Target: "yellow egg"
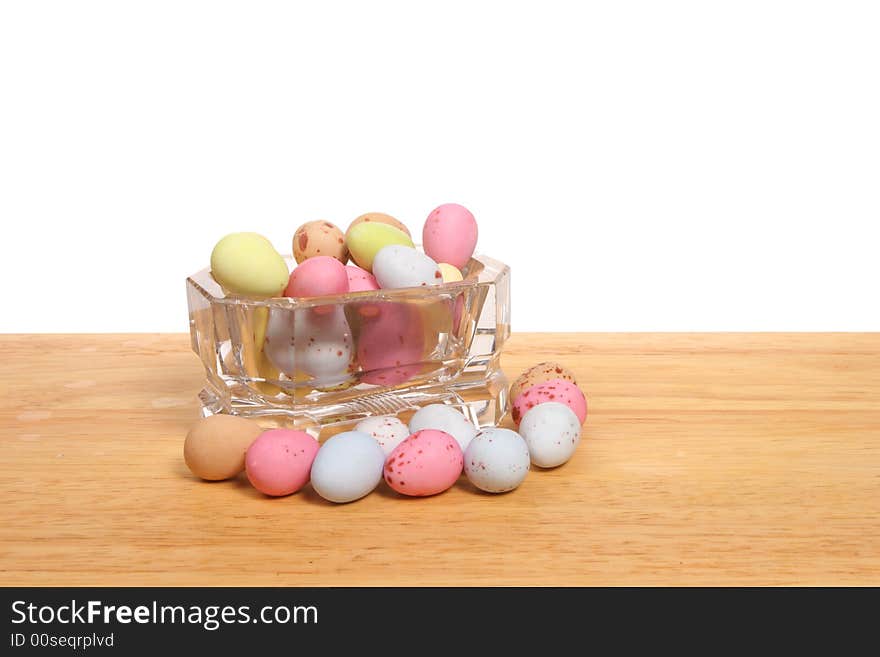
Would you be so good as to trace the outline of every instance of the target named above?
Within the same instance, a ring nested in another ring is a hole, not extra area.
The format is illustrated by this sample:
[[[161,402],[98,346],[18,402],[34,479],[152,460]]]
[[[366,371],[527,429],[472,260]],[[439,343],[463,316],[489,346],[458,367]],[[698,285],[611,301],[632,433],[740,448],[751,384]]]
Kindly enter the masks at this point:
[[[409,236],[402,231],[390,225],[371,221],[372,222],[363,222],[350,228],[347,234],[347,244],[351,257],[359,267],[371,272],[373,260],[378,251],[389,245],[401,245],[413,248],[414,244]]]
[[[264,350],[268,319],[268,307],[256,307],[253,311],[252,332],[254,340],[253,347],[249,345],[242,345],[241,355],[246,375],[257,379],[276,380],[280,379],[280,372],[271,362],[266,355]],[[280,388],[266,381],[255,380],[251,383],[264,394],[275,395],[281,392]]]
[[[232,293],[250,297],[265,298],[280,296],[287,284],[289,273],[285,261],[266,238],[256,233],[244,232],[227,235],[221,239],[214,248],[211,257],[211,275],[225,289]]]
[[[438,263],[438,267],[442,275],[444,283],[448,283],[462,281],[463,277],[459,269],[452,265],[447,263]]]

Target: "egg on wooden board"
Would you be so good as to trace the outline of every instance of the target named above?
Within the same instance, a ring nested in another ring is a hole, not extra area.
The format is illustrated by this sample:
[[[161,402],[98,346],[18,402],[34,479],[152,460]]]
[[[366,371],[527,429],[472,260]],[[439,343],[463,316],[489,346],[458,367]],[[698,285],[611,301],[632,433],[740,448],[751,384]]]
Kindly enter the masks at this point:
[[[454,407],[446,404],[430,404],[421,408],[410,418],[409,427],[410,433],[415,433],[424,429],[433,429],[442,431],[454,437],[463,451],[467,449],[468,445],[477,433],[477,427]]]
[[[397,416],[374,416],[363,419],[355,426],[355,430],[370,435],[379,444],[386,456],[396,447],[411,434],[409,428]]]
[[[301,263],[310,258],[320,256],[328,256],[334,258],[344,265],[348,260],[349,256],[342,229],[327,221],[312,221],[304,224],[297,229],[294,235],[292,243],[294,257],[297,263]]]
[[[473,254],[477,243],[478,235],[477,223],[472,213],[466,207],[453,203],[448,203],[435,208],[428,216],[423,227],[422,244],[426,254],[436,261],[450,264],[459,269],[464,268]]]
[[[579,419],[581,424],[585,421],[587,413],[587,401],[582,391],[573,383],[563,379],[554,379],[530,387],[523,391],[513,403],[511,414],[514,422],[519,423],[526,412],[536,406],[551,401],[559,402],[569,406]]]
[[[311,484],[315,491],[323,498],[336,503],[347,503],[361,498],[372,492],[382,479],[386,455],[382,448],[373,437],[365,433],[356,430],[339,433],[326,440],[320,448],[311,467]]]
[[[464,454],[464,470],[468,480],[481,490],[493,493],[500,493],[512,491],[523,482],[530,469],[530,456],[528,446],[523,438],[516,432],[503,428],[487,428],[478,432],[470,442]]]
[[[581,433],[581,422],[569,406],[558,402],[546,402],[533,407],[525,413],[519,427],[519,433],[528,445],[531,461],[539,467],[550,468],[564,464],[573,456],[580,441]]]
[[[533,366],[524,371],[511,385],[509,399],[514,402],[524,390],[538,384],[557,379],[563,379],[577,385],[576,378],[571,370],[556,362],[548,361]]]
[[[269,240],[261,235],[251,232],[241,232],[227,235],[216,244],[212,252],[210,262],[212,276],[223,289],[233,294],[258,298],[267,298],[279,296],[284,289],[288,279],[288,269],[283,257],[276,251]]]
[[[302,431],[286,429],[271,429],[260,434],[248,448],[245,459],[248,479],[257,490],[269,496],[283,496],[291,494],[299,490],[308,483],[311,467],[319,448],[318,442],[308,434]]]
[[[441,431],[426,429],[411,435],[393,450],[385,463],[384,477],[389,486],[400,494],[411,496],[428,496],[440,493],[448,489],[456,482],[462,471],[463,463],[463,454],[456,440],[450,435]]]
[[[377,253],[383,248],[390,245],[400,245],[412,248],[414,244],[409,235],[403,231],[390,225],[376,222],[364,222],[350,228],[347,234],[346,241],[352,260],[364,270],[372,272],[373,261]]]
[[[245,469],[245,454],[250,445],[263,431],[259,424],[253,420],[231,415],[219,414],[200,419],[192,426],[185,439],[184,446],[184,457],[186,464],[193,474],[203,479],[213,481],[229,479],[236,476]]]
[[[432,286],[442,284],[443,278],[436,262],[426,255],[411,247],[400,245],[389,245],[382,248],[376,255],[373,262],[372,272],[381,288],[389,289]]]

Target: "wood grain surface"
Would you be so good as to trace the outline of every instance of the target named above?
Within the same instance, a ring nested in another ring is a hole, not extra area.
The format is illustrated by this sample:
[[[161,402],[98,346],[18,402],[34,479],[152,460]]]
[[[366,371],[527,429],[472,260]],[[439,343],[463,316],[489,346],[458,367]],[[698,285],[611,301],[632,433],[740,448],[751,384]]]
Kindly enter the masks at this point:
[[[502,497],[479,493],[463,480],[449,492],[429,499],[402,499],[384,486],[360,502],[335,507],[308,490],[284,499],[265,499],[242,479],[210,484],[193,479],[182,461],[182,438],[197,415],[196,396],[204,376],[186,335],[0,336],[0,510],[0,582],[4,585],[705,585],[880,585],[880,334],[515,334],[502,362],[511,377],[538,360],[556,359],[573,368],[591,404],[583,441],[572,462],[552,471],[532,471],[520,489]]]

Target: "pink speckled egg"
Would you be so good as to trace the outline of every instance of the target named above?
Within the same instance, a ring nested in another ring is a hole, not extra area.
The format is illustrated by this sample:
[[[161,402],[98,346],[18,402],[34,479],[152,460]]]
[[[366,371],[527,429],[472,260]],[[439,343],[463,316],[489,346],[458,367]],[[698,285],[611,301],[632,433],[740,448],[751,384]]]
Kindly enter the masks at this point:
[[[308,259],[294,269],[290,276],[284,295],[288,297],[313,297],[346,293],[349,288],[349,280],[346,268],[339,260],[328,256],[316,256]]]
[[[348,292],[357,292],[378,290],[379,286],[374,276],[369,272],[357,266],[351,265],[347,265],[345,268],[348,279],[349,287]]]
[[[319,443],[308,434],[301,431],[285,429],[273,429],[264,432],[257,437],[248,449],[245,459],[247,476],[253,486],[262,493],[272,496],[285,496],[300,490],[309,480],[310,469],[319,449]]]
[[[425,337],[424,324],[418,307],[402,303],[383,302],[370,305],[375,315],[364,319],[361,329],[357,347],[357,361],[364,372],[361,380],[367,383],[382,385],[394,385],[404,382],[419,371],[425,348]]]
[[[393,450],[386,461],[384,469],[384,478],[391,488],[404,495],[413,496],[428,496],[440,493],[451,487],[461,474],[463,466],[463,456],[460,446],[452,436],[442,431],[430,429],[424,429],[411,435]]]
[[[432,211],[427,218],[423,228],[422,243],[425,253],[437,262],[447,263],[461,270],[468,263],[476,247],[478,236],[477,224],[472,213],[463,206],[454,203],[442,204]]]
[[[554,379],[526,388],[513,402],[512,417],[517,426],[527,411],[541,403],[552,401],[565,404],[575,413],[582,425],[585,421],[587,413],[587,403],[584,395],[577,385],[564,379]]]

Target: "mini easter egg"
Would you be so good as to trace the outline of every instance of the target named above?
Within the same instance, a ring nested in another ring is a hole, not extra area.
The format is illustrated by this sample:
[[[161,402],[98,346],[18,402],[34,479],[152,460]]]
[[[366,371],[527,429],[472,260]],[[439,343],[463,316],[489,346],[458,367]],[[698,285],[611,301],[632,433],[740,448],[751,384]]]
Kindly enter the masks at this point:
[[[445,283],[458,282],[463,280],[462,273],[454,266],[447,263],[438,263],[438,267],[441,273],[443,282]]]
[[[293,253],[297,263],[301,263],[310,258],[318,256],[328,256],[334,258],[344,265],[348,260],[349,255],[342,230],[330,222],[324,221],[311,221],[299,227],[294,235],[292,244],[293,248]]]
[[[375,277],[370,273],[359,267],[352,265],[348,265],[345,267],[348,278],[349,286],[348,292],[354,292],[371,291],[380,289]]]
[[[581,431],[581,422],[572,410],[564,404],[557,402],[546,402],[533,407],[525,413],[518,431],[528,446],[531,462],[540,467],[549,468],[558,466],[568,461],[574,453],[580,441]]]
[[[348,277],[345,266],[338,260],[329,256],[316,256],[308,259],[296,267],[290,275],[288,284],[284,293],[287,297],[315,297],[348,293]]]
[[[452,406],[444,404],[430,404],[419,409],[411,418],[409,424],[410,433],[415,433],[424,429],[434,429],[442,431],[454,437],[463,451],[467,449],[468,445],[477,433],[477,428],[460,412]]]
[[[410,304],[388,302],[372,303],[374,314],[363,320],[357,345],[357,361],[363,371],[361,380],[366,383],[386,386],[399,384],[407,380],[419,371],[425,350],[425,332],[419,308]]]
[[[464,454],[464,471],[469,481],[481,490],[493,493],[501,493],[510,491],[518,487],[526,477],[530,468],[530,456],[528,447],[524,439],[517,433],[511,430],[502,428],[487,428],[478,432],[468,446]]]
[[[379,444],[386,456],[396,447],[411,434],[407,426],[398,418],[394,416],[372,416],[364,419],[355,426],[355,430],[369,435]]]
[[[349,380],[352,375],[351,365],[353,350],[351,331],[342,306],[332,307],[332,313],[328,315],[321,315],[306,313],[298,313],[295,330],[297,354],[301,370],[312,376],[315,387],[324,388],[339,385]]]
[[[316,387],[322,388],[331,387],[346,382],[352,377],[351,368],[353,342],[349,325],[342,306],[332,306],[329,313],[318,314],[306,309],[292,309],[274,308],[270,310],[263,350],[270,362],[289,377],[294,379],[309,376]]]
[[[297,373],[296,366],[298,360],[296,352],[297,345],[294,319],[296,312],[292,309],[272,308],[269,313],[263,345],[263,353],[269,361],[271,365],[291,378],[296,378]]]
[[[437,207],[429,214],[423,227],[422,244],[426,254],[436,261],[451,264],[460,270],[467,264],[474,252],[477,243],[478,233],[477,224],[472,213],[461,205],[450,203]]]
[[[373,222],[364,222],[350,228],[347,234],[346,241],[351,257],[358,266],[372,273],[373,260],[378,252],[383,248],[390,245],[403,245],[411,248],[415,246],[409,235],[395,227],[383,223]]]
[[[253,385],[262,392],[271,396],[281,393],[281,389],[270,382],[279,380],[279,370],[273,365],[264,352],[265,338],[268,326],[269,308],[264,306],[254,307],[251,315],[242,335],[242,350],[232,350],[227,354],[232,356],[232,367],[237,368],[236,362],[240,362],[244,367],[245,374],[254,378]],[[247,328],[252,329],[253,343],[253,349],[249,343],[251,335]]]
[[[308,482],[311,467],[319,448],[318,442],[305,432],[287,429],[273,429],[264,432],[250,445],[245,458],[248,479],[255,488],[266,495],[275,496],[284,496],[298,491]]]
[[[347,265],[346,270],[349,280],[349,292],[357,292],[374,291],[380,289],[378,284],[372,274],[354,265]],[[362,317],[375,317],[378,312],[378,308],[374,303],[366,301],[355,301],[350,303]]]
[[[198,420],[192,427],[186,437],[184,445],[184,459],[191,472],[202,479],[214,481],[228,479],[234,477],[245,469],[245,454],[249,446],[263,431],[259,424],[252,420],[237,416],[218,414]]]
[[[320,496],[332,502],[345,503],[360,499],[373,491],[383,477],[383,470],[386,454],[372,436],[358,431],[347,431],[333,436],[324,442],[317,454],[311,468],[311,482],[314,489]]]
[[[380,223],[392,226],[405,233],[411,237],[411,233],[404,223],[387,214],[376,212],[372,212],[363,214],[356,218],[349,226],[349,231],[354,227],[362,223],[367,222]]]
[[[288,277],[288,269],[283,257],[276,251],[269,240],[259,234],[250,232],[243,232],[226,235],[215,246],[211,255],[211,275],[224,289],[234,294],[262,298],[279,296],[287,283]]]
[[[574,383],[561,379],[554,379],[531,387],[525,390],[514,400],[511,413],[514,422],[518,424],[526,412],[537,405],[551,401],[560,402],[570,407],[582,424],[586,420],[587,410],[587,402],[582,392]]]
[[[441,431],[426,429],[411,435],[393,450],[385,463],[384,476],[390,487],[399,493],[411,496],[429,496],[443,492],[454,484],[462,472],[463,462],[462,452],[456,440],[450,435]]]
[[[522,373],[511,385],[509,398],[512,402],[517,399],[522,391],[535,385],[557,379],[563,379],[577,385],[577,382],[573,373],[567,368],[558,363],[547,361],[533,366]]]
[[[381,288],[388,289],[440,285],[443,281],[442,274],[437,265],[431,258],[413,248],[399,245],[390,245],[383,248],[377,253],[373,262],[373,273]]]

